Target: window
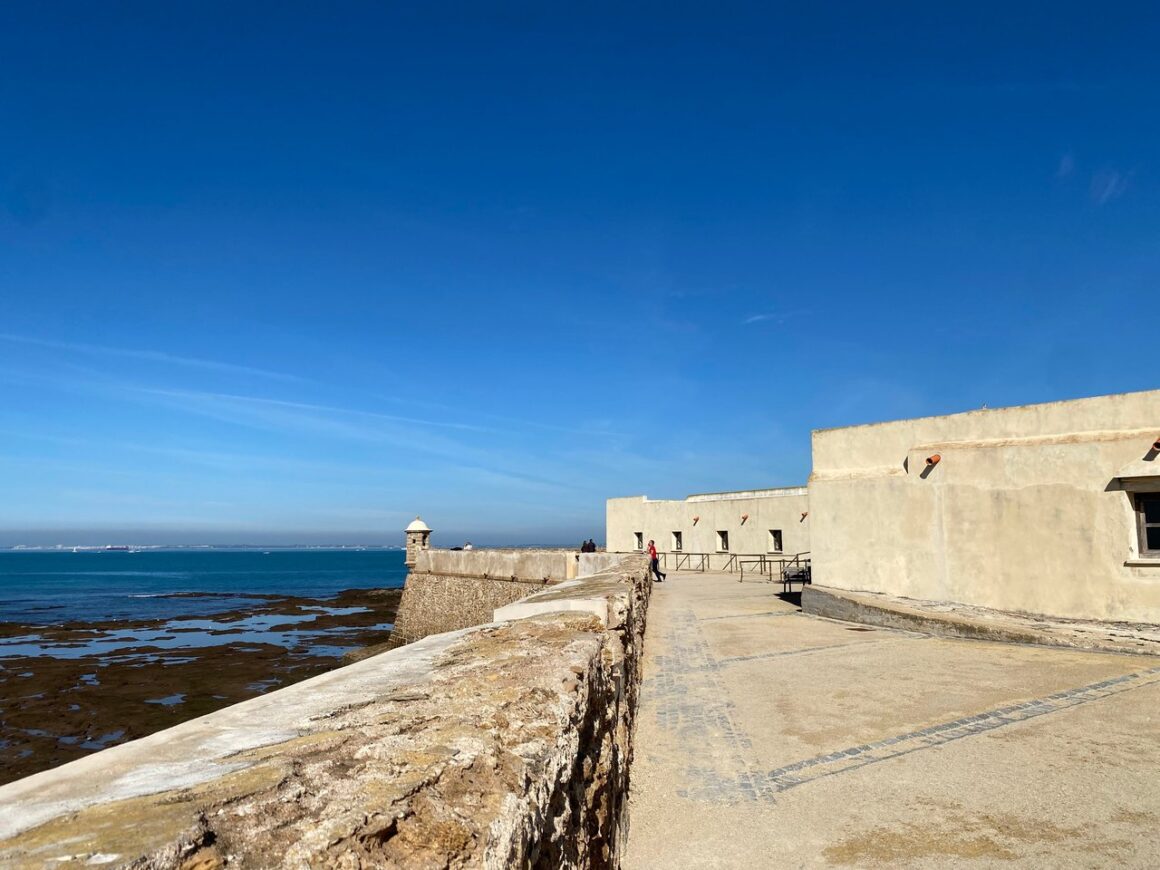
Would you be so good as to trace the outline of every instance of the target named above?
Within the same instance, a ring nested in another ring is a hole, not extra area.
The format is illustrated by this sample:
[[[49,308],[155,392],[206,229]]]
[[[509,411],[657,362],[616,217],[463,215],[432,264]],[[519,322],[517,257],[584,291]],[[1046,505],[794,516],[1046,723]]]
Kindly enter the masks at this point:
[[[643,550],[644,545],[643,532],[638,531],[634,532],[635,542],[635,550]]]
[[[779,553],[783,551],[783,544],[782,531],[779,529],[770,529],[769,534],[768,551]]]
[[[672,550],[675,552],[680,552],[683,548],[683,536],[681,531],[672,531]]]
[[[718,539],[718,552],[727,552],[729,549],[729,535],[728,531],[719,530],[717,533]]]
[[[1139,544],[1139,551],[1141,556],[1160,557],[1160,493],[1135,493],[1135,504],[1138,524]]]

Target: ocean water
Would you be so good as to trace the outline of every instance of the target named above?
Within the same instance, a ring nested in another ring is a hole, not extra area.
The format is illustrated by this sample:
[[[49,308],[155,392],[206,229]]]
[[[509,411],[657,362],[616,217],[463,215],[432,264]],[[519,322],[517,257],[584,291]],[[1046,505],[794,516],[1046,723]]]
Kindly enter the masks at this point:
[[[325,598],[351,588],[402,588],[406,575],[403,550],[292,550],[204,550],[80,551],[0,551],[0,621],[48,625],[74,621],[143,620],[206,616],[260,603],[254,596],[267,595]]]
[[[0,752],[0,785],[337,667],[347,652],[384,643],[390,636],[395,599],[357,593],[344,599],[331,598],[344,590],[399,588],[405,581],[404,553],[398,550],[173,550],[123,551],[0,551]]]

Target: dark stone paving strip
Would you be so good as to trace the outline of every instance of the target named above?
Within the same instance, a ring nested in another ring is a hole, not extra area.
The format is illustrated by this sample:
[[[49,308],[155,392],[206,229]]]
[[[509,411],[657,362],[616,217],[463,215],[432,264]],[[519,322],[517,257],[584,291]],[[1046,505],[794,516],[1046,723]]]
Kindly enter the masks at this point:
[[[1160,684],[1160,666],[1049,695],[1042,698],[1010,705],[871,743],[847,748],[765,772],[747,771],[744,786],[739,784],[731,792],[720,783],[711,783],[705,788],[690,789],[685,795],[697,800],[718,801],[723,797],[735,799],[753,799],[752,794],[756,787],[756,799],[773,801],[776,794],[803,784],[962,739],[1104,699],[1125,692]]]
[[[702,789],[720,792],[722,797],[733,796],[755,800],[759,796],[745,757],[752,745],[747,734],[734,724],[734,708],[719,677],[720,669],[700,631],[696,617],[688,610],[673,615],[666,639],[668,654],[656,656],[657,672],[651,681],[650,693],[655,700],[658,726],[676,736],[686,757],[703,759],[703,763],[689,770],[688,775]]]

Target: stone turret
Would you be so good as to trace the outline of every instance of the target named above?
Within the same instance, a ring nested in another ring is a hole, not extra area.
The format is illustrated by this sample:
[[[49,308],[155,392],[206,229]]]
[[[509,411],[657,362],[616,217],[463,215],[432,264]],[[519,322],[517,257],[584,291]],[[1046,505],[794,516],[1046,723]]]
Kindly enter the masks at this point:
[[[418,517],[408,525],[405,531],[406,539],[405,565],[410,568],[416,565],[418,551],[429,549],[429,541],[432,530]]]

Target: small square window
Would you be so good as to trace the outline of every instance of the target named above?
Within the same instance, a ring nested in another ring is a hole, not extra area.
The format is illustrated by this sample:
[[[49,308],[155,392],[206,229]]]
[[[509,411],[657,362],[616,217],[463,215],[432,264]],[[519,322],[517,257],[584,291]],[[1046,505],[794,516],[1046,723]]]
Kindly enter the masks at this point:
[[[728,531],[720,530],[717,532],[718,540],[718,552],[727,552],[729,549],[729,535]]]
[[[1136,493],[1134,498],[1137,518],[1139,547],[1140,555],[1150,557],[1160,557],[1160,493]]]
[[[782,553],[783,549],[783,544],[782,531],[779,529],[770,529],[769,532],[768,552]]]
[[[680,552],[683,548],[683,535],[681,531],[672,531],[672,550],[675,552]]]
[[[638,531],[634,532],[635,544],[635,550],[643,550],[644,545],[643,532]]]

